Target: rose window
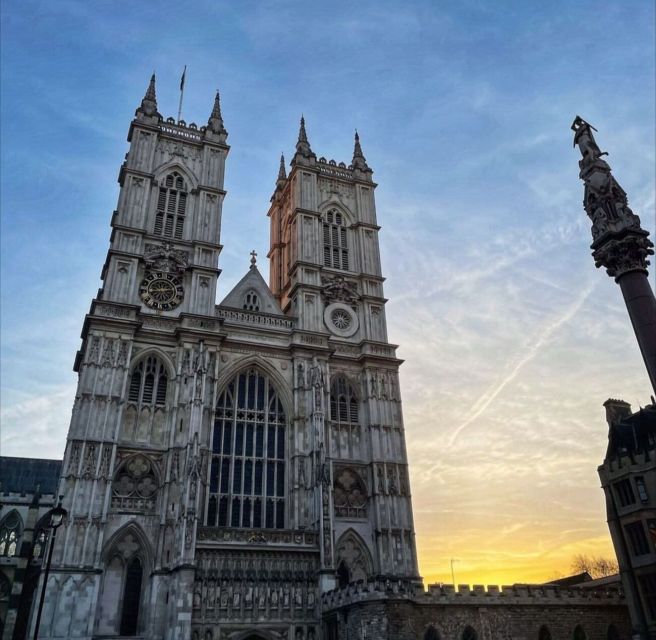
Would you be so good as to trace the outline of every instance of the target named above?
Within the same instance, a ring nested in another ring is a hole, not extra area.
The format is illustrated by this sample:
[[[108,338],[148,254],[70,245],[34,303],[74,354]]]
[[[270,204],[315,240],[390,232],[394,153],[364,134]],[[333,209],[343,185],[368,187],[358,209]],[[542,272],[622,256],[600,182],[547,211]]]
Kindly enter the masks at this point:
[[[352,318],[345,310],[341,309],[335,309],[331,315],[331,319],[335,327],[341,330],[346,330],[351,326],[352,322]]]

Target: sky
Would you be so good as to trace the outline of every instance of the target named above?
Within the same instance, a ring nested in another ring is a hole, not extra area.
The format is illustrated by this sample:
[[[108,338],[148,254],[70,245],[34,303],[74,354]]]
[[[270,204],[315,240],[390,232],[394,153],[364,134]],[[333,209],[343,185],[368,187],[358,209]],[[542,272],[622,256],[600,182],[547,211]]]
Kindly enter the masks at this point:
[[[316,155],[350,163],[355,128],[374,172],[390,341],[400,344],[401,382],[420,568],[426,582],[451,582],[451,559],[458,583],[503,584],[568,575],[575,554],[611,555],[597,468],[604,456],[607,432],[602,402],[619,396],[637,408],[650,402],[651,389],[618,288],[591,260],[589,222],[582,208],[583,191],[570,126],[577,113],[598,128],[597,140],[634,210],[653,237],[655,222],[654,2],[647,0],[460,1],[342,2],[179,0],[175,2],[5,0],[1,6],[1,455],[62,457],[76,383],[72,367],[85,313],[100,284],[129,123],[155,70],[160,113],[176,116],[181,68],[188,65],[182,118],[204,125],[218,87],[231,151],[227,162],[218,301],[242,278],[254,247],[264,274],[268,240],[267,210],[282,150],[291,158],[302,113]]]

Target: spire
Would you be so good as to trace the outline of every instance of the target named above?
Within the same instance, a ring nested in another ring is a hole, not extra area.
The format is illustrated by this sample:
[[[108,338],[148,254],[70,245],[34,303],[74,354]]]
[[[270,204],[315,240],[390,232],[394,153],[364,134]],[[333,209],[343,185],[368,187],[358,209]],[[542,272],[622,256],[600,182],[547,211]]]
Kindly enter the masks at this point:
[[[284,155],[281,153],[279,170],[278,177],[278,182],[286,180],[287,176],[286,174],[285,163]]]
[[[217,89],[216,93],[213,108],[208,122],[208,126],[214,134],[227,134],[224,125],[221,112],[219,91]]]
[[[298,139],[296,146],[296,151],[295,158],[299,156],[299,155],[305,158],[315,157],[311,149],[307,136],[304,117],[301,117]]]
[[[355,134],[354,145],[354,149],[352,163],[353,168],[358,169],[365,171],[370,170],[367,164],[361,148],[359,135],[356,129]]]
[[[148,87],[140,106],[137,110],[136,115],[141,114],[148,116],[159,115],[157,112],[156,87],[156,80],[155,73],[153,73],[150,80]]]
[[[153,73],[150,80],[148,88],[145,95],[144,100],[149,100],[156,103],[156,91],[155,86],[156,80],[155,73]]]

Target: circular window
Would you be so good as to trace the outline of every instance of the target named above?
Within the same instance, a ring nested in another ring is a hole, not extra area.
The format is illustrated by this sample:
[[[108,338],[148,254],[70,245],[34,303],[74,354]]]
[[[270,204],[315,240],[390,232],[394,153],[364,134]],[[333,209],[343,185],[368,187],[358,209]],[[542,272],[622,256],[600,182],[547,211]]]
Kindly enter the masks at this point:
[[[341,337],[349,337],[355,334],[359,327],[358,319],[356,314],[350,306],[342,303],[334,303],[327,306],[324,313],[324,321],[328,329],[335,335]]]

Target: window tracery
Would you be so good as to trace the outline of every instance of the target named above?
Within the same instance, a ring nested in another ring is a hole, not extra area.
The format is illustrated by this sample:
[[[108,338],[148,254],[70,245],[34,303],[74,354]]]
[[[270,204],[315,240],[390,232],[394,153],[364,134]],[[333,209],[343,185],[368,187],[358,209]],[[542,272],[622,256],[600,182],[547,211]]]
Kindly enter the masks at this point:
[[[227,386],[219,397],[213,435],[209,498],[207,508],[206,523],[210,526],[253,528],[285,528],[285,459],[286,415],[278,394],[268,377],[254,368],[237,375]]]
[[[331,209],[324,215],[323,232],[323,237],[324,265],[336,269],[345,270],[349,270],[349,258],[347,228],[343,215],[335,209]]]
[[[167,393],[167,373],[164,365],[156,356],[151,356],[139,362],[134,368],[131,376],[128,397],[128,401],[137,403],[139,406],[150,405],[165,405]]]
[[[333,452],[337,457],[348,458],[359,458],[360,448],[359,401],[355,388],[345,376],[341,375],[335,378],[331,386],[330,401],[330,415],[333,437]]]
[[[22,532],[22,520],[17,511],[13,510],[5,518],[0,525],[0,557],[15,557],[18,551],[18,545]]]
[[[159,188],[155,220],[154,234],[177,239],[182,239],[186,212],[187,190],[185,182],[180,173],[174,172],[167,175]]]
[[[34,539],[34,543],[32,553],[32,560],[39,560],[43,558],[48,539],[48,530],[42,527],[37,530]]]
[[[155,495],[158,488],[158,484],[152,462],[146,457],[142,455],[136,455],[131,457],[118,468],[112,487],[112,507],[116,509],[132,511],[146,512],[153,511],[155,507]]]

